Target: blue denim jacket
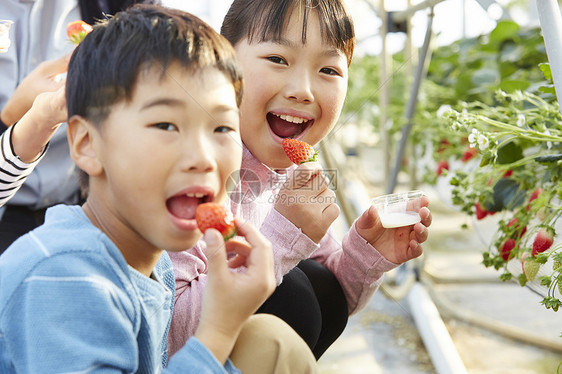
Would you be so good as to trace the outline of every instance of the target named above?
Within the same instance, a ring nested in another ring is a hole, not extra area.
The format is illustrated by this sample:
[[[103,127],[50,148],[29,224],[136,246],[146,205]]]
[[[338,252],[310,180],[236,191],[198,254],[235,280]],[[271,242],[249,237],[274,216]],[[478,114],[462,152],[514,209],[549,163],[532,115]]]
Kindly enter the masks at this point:
[[[48,210],[45,224],[20,238],[0,256],[0,373],[50,373],[73,372],[134,373],[186,372],[207,373],[240,373],[228,360],[224,368],[203,345],[193,337],[171,360],[167,367],[167,339],[174,301],[174,276],[168,255],[164,252],[154,270],[151,278],[144,276],[128,265],[119,250],[105,234],[92,225],[80,207],[59,205]]]

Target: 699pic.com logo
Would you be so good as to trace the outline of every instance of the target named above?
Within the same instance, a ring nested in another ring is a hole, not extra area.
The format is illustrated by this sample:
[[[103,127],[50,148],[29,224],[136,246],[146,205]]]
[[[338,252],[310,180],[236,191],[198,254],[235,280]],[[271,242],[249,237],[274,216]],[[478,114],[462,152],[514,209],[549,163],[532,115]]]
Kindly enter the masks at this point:
[[[230,200],[237,204],[245,204],[252,203],[260,194],[262,187],[258,175],[250,169],[240,169],[233,172],[228,178],[226,182],[226,191]]]

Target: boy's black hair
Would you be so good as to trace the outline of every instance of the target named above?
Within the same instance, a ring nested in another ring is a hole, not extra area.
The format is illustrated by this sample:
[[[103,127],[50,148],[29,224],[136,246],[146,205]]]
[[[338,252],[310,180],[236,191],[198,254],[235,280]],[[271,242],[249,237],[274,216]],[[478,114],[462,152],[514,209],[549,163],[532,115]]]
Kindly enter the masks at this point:
[[[130,99],[140,72],[158,65],[162,67],[162,76],[165,76],[167,67],[173,62],[178,62],[185,68],[195,72],[206,67],[215,67],[229,78],[235,88],[238,106],[240,104],[242,92],[242,75],[232,47],[229,42],[196,16],[185,12],[156,5],[137,5],[94,25],[94,29],[80,44],[73,53],[69,63],[66,85],[66,96],[69,118],[77,114],[99,125],[107,118],[113,104]]]
[[[240,105],[242,94],[242,75],[232,45],[207,24],[194,15],[185,12],[156,5],[143,4],[134,6],[94,25],[93,30],[75,49],[69,62],[66,86],[66,94],[68,117],[78,115],[97,125],[102,124],[109,114],[114,104],[131,99],[139,74],[157,66],[162,66],[162,77],[166,76],[167,67],[174,62],[180,62],[181,66],[195,73],[199,70],[208,67],[218,68],[230,81],[235,89],[237,105]],[[80,182],[83,198],[88,193],[88,177],[86,173],[80,172]]]
[[[302,12],[303,19],[302,32],[302,42],[305,43],[308,20],[311,10],[315,11],[319,18],[322,37],[327,43],[334,46],[345,54],[349,66],[351,62],[355,45],[355,38],[353,22],[342,0],[234,0],[229,9],[223,21],[220,32],[234,45],[247,37],[249,42],[279,41],[291,15],[296,12]]]

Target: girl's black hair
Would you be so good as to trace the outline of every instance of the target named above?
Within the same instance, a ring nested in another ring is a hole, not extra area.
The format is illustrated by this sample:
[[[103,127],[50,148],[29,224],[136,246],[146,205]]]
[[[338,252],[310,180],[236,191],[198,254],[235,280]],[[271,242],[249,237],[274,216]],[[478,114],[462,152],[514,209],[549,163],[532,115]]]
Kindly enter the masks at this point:
[[[351,62],[355,45],[355,38],[353,22],[342,0],[234,0],[225,17],[221,29],[221,34],[227,38],[234,46],[243,39],[248,38],[248,42],[279,41],[293,13],[302,11],[303,20],[302,29],[302,42],[305,43],[308,20],[311,11],[315,11],[319,18],[322,37],[326,42],[334,46],[345,54],[349,66]]]

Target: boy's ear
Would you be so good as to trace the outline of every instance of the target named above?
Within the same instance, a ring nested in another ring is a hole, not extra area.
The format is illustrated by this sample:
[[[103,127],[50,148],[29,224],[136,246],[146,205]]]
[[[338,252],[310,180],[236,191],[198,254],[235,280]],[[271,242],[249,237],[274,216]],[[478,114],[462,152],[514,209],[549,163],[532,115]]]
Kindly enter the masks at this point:
[[[103,170],[103,166],[98,157],[95,146],[95,140],[99,133],[96,127],[83,117],[76,115],[68,119],[67,135],[70,152],[72,159],[78,167],[89,175],[92,176],[100,175]]]

